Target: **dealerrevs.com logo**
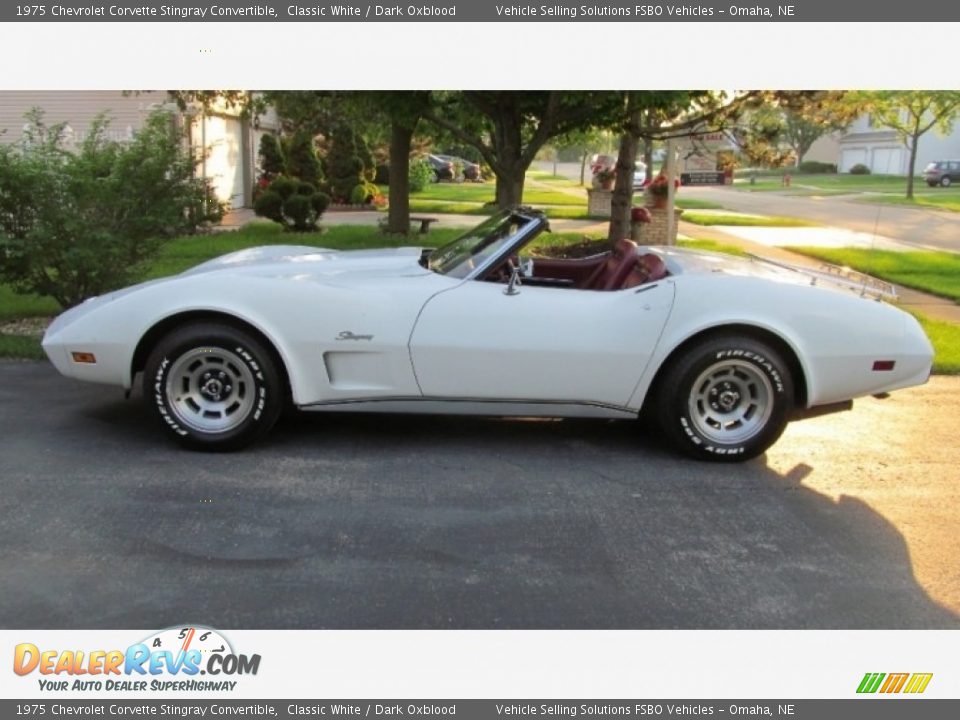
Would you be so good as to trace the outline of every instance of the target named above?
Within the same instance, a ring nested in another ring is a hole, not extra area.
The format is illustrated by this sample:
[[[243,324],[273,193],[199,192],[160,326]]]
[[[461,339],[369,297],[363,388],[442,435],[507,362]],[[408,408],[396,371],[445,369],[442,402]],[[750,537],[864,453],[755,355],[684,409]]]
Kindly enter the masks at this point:
[[[113,691],[122,692],[167,691],[233,691],[238,683],[237,676],[257,675],[262,656],[236,653],[226,638],[214,629],[200,626],[167,628],[123,649],[58,649],[42,648],[30,642],[17,644],[14,651],[14,673],[25,677],[35,674],[41,691]]]
[[[933,673],[868,673],[864,675],[856,691],[859,694],[873,694],[877,693],[884,694],[920,694],[924,692],[932,679]]]

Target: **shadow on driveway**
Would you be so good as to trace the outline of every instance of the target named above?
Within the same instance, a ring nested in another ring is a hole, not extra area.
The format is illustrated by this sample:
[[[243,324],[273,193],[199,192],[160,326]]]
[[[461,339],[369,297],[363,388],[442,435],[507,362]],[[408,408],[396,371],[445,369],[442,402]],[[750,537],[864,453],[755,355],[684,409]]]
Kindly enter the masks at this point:
[[[140,402],[126,402],[114,391],[62,379],[44,363],[2,363],[0,367],[0,485],[5,511],[0,518],[0,624],[6,628],[159,628],[187,622],[233,628],[957,628],[959,617],[933,602],[916,582],[903,538],[894,526],[854,496],[835,500],[803,487],[811,467],[800,464],[784,475],[769,469],[764,459],[725,467],[683,460],[628,423],[584,421],[509,421],[427,416],[302,415],[285,422],[262,444],[238,455],[183,452],[163,438]]]

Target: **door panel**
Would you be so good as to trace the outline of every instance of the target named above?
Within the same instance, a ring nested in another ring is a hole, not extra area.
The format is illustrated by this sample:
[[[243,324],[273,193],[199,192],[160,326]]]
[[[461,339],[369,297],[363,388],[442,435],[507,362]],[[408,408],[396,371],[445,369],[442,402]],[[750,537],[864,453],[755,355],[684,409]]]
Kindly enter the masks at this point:
[[[648,361],[671,308],[675,289],[669,281],[651,286],[611,292],[527,286],[514,296],[506,295],[502,284],[470,280],[429,300],[417,321],[410,343],[411,357],[421,390],[426,397],[589,402],[625,406]]]

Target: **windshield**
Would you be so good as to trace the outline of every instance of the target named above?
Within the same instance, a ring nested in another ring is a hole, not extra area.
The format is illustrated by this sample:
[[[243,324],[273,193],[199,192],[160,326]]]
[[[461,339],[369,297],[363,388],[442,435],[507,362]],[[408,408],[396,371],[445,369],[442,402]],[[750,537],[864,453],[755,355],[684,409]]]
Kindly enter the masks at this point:
[[[429,256],[428,265],[430,270],[456,278],[465,278],[475,269],[512,242],[520,230],[535,222],[533,218],[525,217],[510,211],[506,211],[491,218],[450,243],[436,250]]]

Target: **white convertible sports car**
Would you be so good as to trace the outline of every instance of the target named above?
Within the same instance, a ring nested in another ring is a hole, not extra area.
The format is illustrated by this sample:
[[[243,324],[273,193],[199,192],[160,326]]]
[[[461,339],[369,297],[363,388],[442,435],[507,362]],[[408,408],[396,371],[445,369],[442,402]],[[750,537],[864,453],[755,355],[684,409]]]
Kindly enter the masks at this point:
[[[885,291],[869,278],[841,278],[753,260],[667,247],[639,247],[625,239],[609,252],[577,260],[529,257],[522,251],[548,224],[541,212],[519,207],[496,215],[443,248],[336,251],[297,246],[260,247],[231,253],[179,274],[96,297],[58,316],[44,337],[43,348],[59,371],[74,378],[130,388],[141,372],[145,397],[166,431],[193,448],[234,449],[265,435],[288,402],[303,410],[462,413],[481,415],[622,418],[650,417],[679,449],[700,459],[741,460],[761,454],[776,440],[791,417],[851,407],[851,398],[925,383],[931,370],[932,347],[915,319],[881,300]]]

